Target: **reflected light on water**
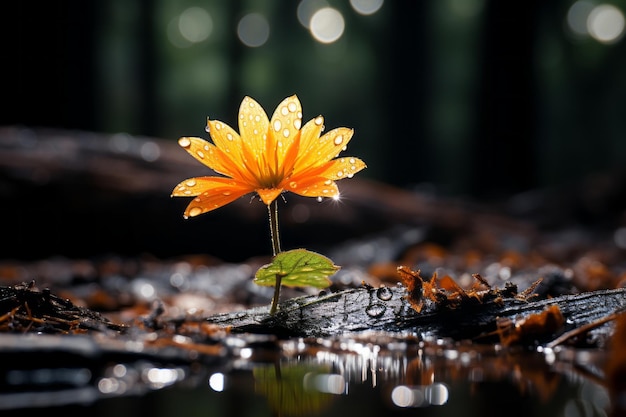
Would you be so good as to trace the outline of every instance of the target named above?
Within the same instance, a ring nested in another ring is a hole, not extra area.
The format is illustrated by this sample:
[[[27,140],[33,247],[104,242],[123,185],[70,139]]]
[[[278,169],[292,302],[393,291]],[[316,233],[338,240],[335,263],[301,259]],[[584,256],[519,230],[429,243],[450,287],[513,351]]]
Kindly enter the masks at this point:
[[[248,47],[259,47],[263,45],[268,41],[270,33],[270,26],[268,20],[261,13],[251,13],[244,16],[239,22],[237,28],[237,34],[241,42]]]
[[[159,389],[171,385],[180,380],[184,379],[186,373],[181,369],[157,368],[151,368],[146,370],[143,375],[144,380],[154,389]]]
[[[399,385],[394,388],[391,393],[391,400],[395,406],[402,407],[402,408],[436,406],[447,403],[449,396],[448,388],[443,383],[436,383],[426,386],[413,386]]]
[[[310,372],[305,375],[303,379],[303,385],[306,390],[339,395],[343,393],[347,390],[347,386],[345,378],[341,375],[337,374],[322,374]]]
[[[210,388],[217,392],[221,392],[224,390],[225,386],[225,375],[222,373],[218,372],[211,375],[209,378],[208,385],[209,383]]]

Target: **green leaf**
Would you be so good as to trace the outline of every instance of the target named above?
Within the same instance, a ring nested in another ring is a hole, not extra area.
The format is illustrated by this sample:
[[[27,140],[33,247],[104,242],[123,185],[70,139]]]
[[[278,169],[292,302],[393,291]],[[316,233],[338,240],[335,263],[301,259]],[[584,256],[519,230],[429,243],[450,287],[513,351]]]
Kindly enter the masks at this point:
[[[331,283],[328,277],[332,275],[341,268],[335,264],[328,258],[320,254],[303,249],[295,249],[277,254],[271,263],[263,266],[256,272],[254,282],[259,285],[264,286],[275,286],[277,277],[281,277],[281,285],[292,287],[305,286],[310,286],[318,288],[327,288]]]

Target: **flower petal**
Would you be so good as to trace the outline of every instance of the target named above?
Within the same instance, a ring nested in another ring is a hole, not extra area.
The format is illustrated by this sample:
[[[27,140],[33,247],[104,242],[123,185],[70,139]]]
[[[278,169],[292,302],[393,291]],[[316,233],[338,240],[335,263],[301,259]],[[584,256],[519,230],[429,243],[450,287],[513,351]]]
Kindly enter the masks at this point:
[[[286,154],[292,145],[302,126],[302,108],[299,100],[295,94],[284,99],[276,108],[271,119],[270,126],[270,139],[267,143],[267,155],[276,154],[276,167],[278,172],[284,160]]]
[[[261,199],[264,203],[264,204],[269,205],[282,193],[283,189],[281,188],[269,188],[265,189],[257,189],[256,191]]]
[[[307,122],[302,128],[300,134],[299,154],[293,169],[302,169],[304,165],[300,162],[304,159],[304,156],[316,152],[315,148],[319,142],[320,135],[324,128],[324,119],[321,115]]]
[[[337,156],[346,146],[353,134],[353,129],[342,127],[333,130],[325,134],[316,141],[309,137],[305,139],[309,144],[307,148],[302,148],[305,143],[301,143],[301,151],[294,167],[294,172],[300,172],[313,167],[317,167],[324,164]]]
[[[195,137],[183,137],[178,140],[179,145],[185,149],[192,156],[203,164],[217,172],[234,178],[238,172],[237,168],[228,157],[226,157],[222,151],[214,145],[203,139]]]
[[[324,165],[324,169],[320,171],[318,175],[333,180],[339,180],[345,178],[350,178],[355,174],[365,168],[366,168],[366,164],[358,158],[352,157],[341,157],[333,160]]]
[[[314,177],[306,176],[299,179],[293,177],[287,186],[287,190],[306,197],[335,197],[339,196],[339,191],[335,182],[327,178],[319,176]]]
[[[256,158],[260,157],[265,153],[267,136],[269,125],[269,120],[263,108],[255,100],[250,97],[246,96],[241,103],[239,111],[239,130],[242,140],[242,147],[248,147]]]
[[[195,197],[189,204],[186,209],[184,214],[185,218],[199,215],[223,206],[252,191],[249,186],[227,178],[215,177],[195,177],[183,181],[176,186],[172,192],[172,196],[186,196]]]
[[[250,184],[254,184],[258,181],[252,172],[258,171],[257,167],[257,163],[254,158],[244,151],[242,139],[238,133],[225,123],[217,120],[207,120],[207,123],[211,137],[216,146],[221,152],[220,159],[231,161],[231,165],[224,161],[224,165],[228,165],[232,173],[231,177],[240,179]]]

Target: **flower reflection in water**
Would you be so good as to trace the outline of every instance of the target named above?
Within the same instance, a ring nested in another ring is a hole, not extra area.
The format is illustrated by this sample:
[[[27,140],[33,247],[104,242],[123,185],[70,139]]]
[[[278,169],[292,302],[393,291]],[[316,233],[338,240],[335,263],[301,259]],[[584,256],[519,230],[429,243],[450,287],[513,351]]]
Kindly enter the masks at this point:
[[[300,339],[280,342],[282,348],[273,355],[256,352],[244,361],[238,361],[238,371],[251,370],[255,394],[263,399],[275,415],[290,416],[343,416],[347,407],[371,413],[402,414],[416,408],[428,409],[438,415],[470,415],[510,410],[513,415],[566,415],[574,406],[596,411],[588,415],[605,415],[610,403],[607,391],[592,372],[603,359],[594,353],[585,356],[585,367],[565,348],[551,351],[502,348],[497,345],[466,344],[445,340],[421,340],[414,336],[378,332],[332,339]],[[228,373],[224,373],[225,389],[242,389],[228,384]]]

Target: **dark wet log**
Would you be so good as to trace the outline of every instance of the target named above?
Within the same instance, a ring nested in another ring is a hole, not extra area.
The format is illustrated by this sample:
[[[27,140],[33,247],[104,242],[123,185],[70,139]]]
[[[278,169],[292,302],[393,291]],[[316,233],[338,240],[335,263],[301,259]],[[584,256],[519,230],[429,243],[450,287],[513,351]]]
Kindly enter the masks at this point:
[[[405,297],[406,291],[401,287],[392,288],[384,287],[377,288],[364,287],[329,294],[296,298],[282,302],[278,313],[270,317],[267,307],[260,307],[243,311],[213,316],[207,319],[211,323],[230,327],[232,332],[271,333],[286,337],[325,337],[360,331],[375,330],[398,332],[414,332],[419,334],[458,339],[473,339],[495,331],[499,320],[506,318],[516,320],[543,312],[548,306],[557,305],[567,323],[555,333],[561,333],[601,319],[626,308],[626,289],[606,290],[570,295],[530,302],[513,297],[500,300],[496,299],[482,303],[467,302],[455,308],[443,307],[432,302],[426,302],[420,314],[411,308]],[[543,336],[551,340],[556,334],[551,333]]]

